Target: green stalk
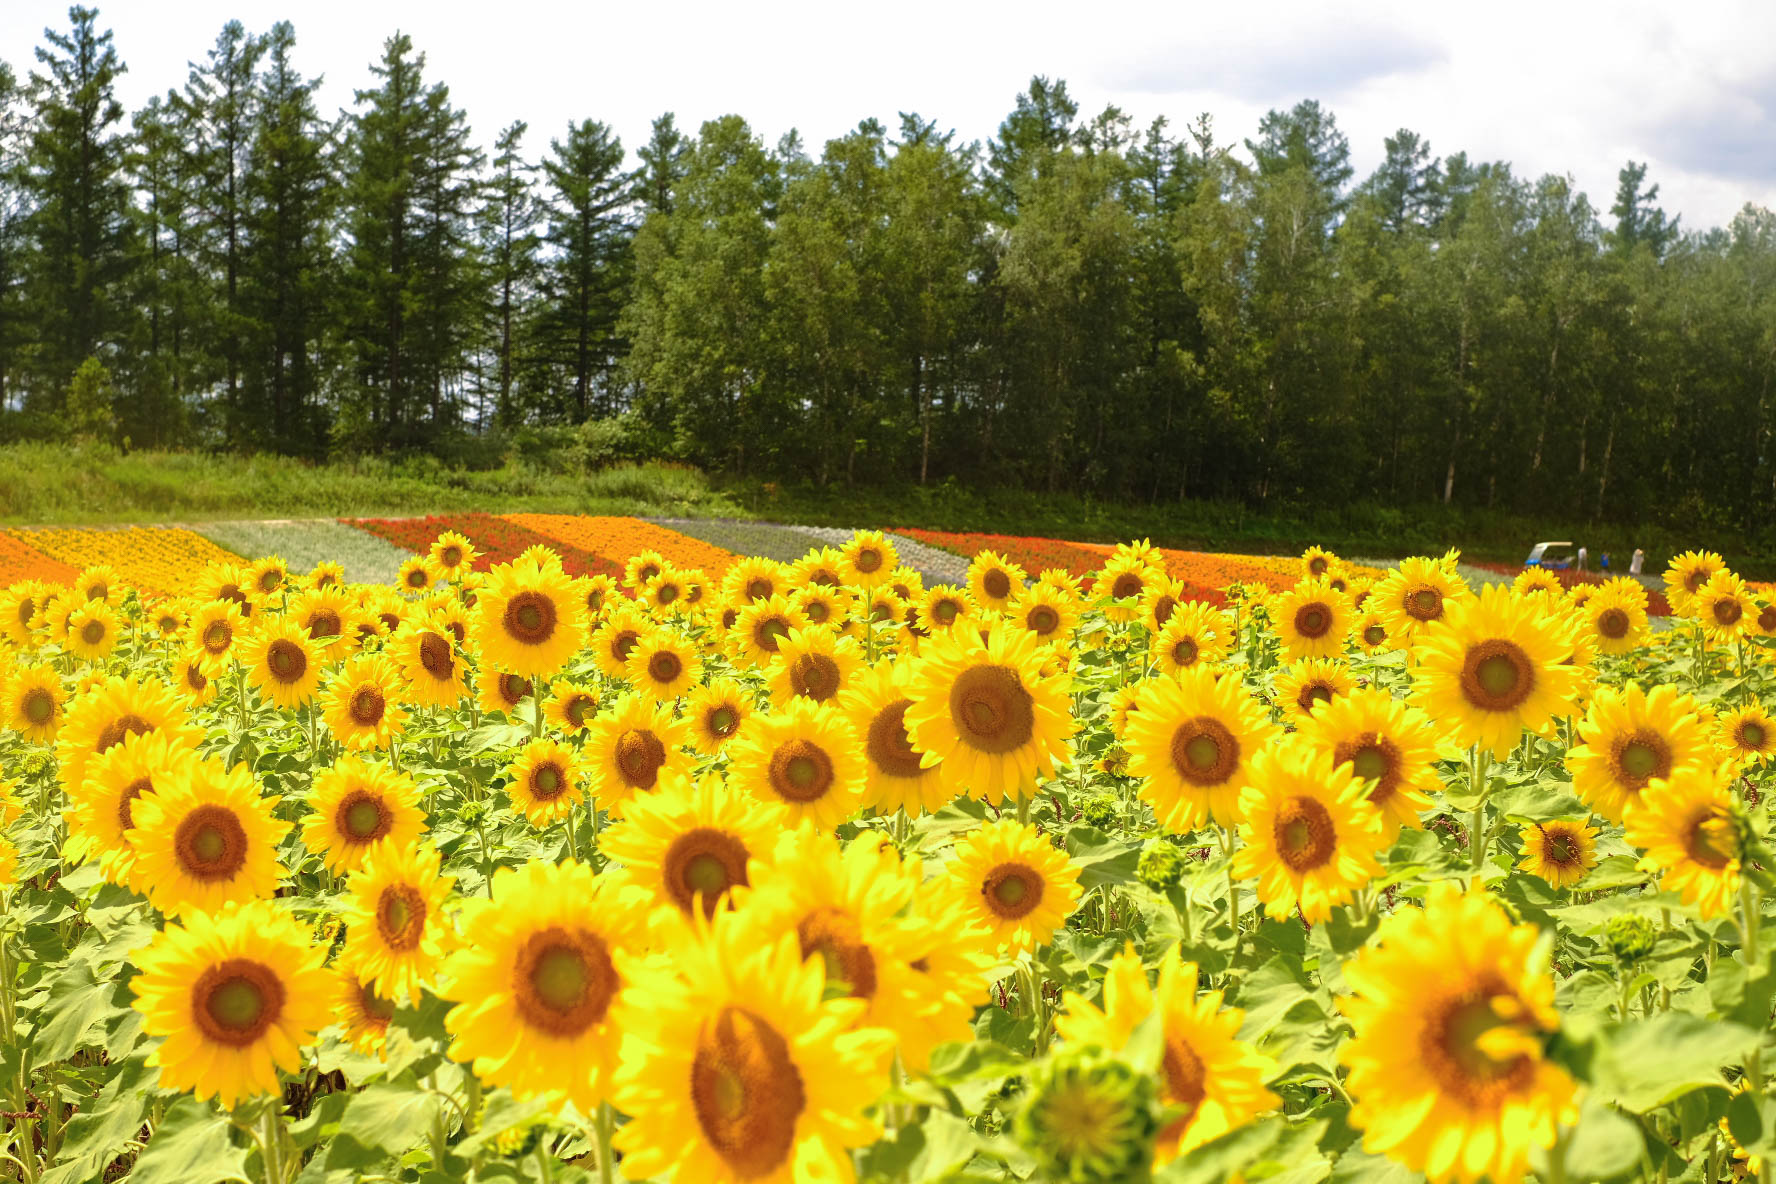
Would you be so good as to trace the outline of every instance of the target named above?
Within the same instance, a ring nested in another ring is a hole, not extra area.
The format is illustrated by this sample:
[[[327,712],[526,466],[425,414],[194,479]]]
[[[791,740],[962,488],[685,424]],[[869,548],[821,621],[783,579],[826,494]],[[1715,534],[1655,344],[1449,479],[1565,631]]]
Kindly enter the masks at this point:
[[[1471,870],[1470,885],[1478,882],[1485,862],[1486,832],[1484,815],[1487,793],[1487,781],[1491,756],[1490,752],[1477,743],[1471,752],[1470,788],[1478,794],[1471,821],[1470,838]]]
[[[1742,873],[1740,877],[1740,891],[1742,950],[1748,974],[1755,974],[1762,963],[1762,959],[1758,892],[1751,877]],[[1764,1078],[1761,1066],[1761,1044],[1754,1045],[1745,1062],[1746,1075],[1754,1091],[1761,1093],[1764,1087]]]
[[[595,1129],[597,1158],[600,1184],[613,1184],[615,1177],[612,1137],[614,1125],[614,1114],[610,1102],[601,1102],[597,1116]]]

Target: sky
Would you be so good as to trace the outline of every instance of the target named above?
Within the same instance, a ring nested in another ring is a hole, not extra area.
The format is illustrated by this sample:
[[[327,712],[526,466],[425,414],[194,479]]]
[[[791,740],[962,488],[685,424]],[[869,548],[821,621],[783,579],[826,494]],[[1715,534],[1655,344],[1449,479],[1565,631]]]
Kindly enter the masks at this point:
[[[795,127],[811,150],[874,115],[894,130],[898,111],[916,111],[966,140],[988,140],[1034,74],[1064,79],[1085,116],[1115,103],[1141,127],[1163,114],[1177,133],[1207,111],[1222,143],[1252,137],[1264,112],[1313,97],[1332,110],[1349,140],[1359,179],[1382,159],[1384,138],[1404,126],[1429,139],[1434,154],[1509,161],[1518,175],[1567,174],[1606,212],[1625,160],[1647,161],[1663,207],[1692,229],[1724,224],[1747,202],[1776,207],[1776,0],[1497,0],[1476,4],[1343,0],[1089,2],[949,3],[645,3],[423,0],[113,0],[99,9],[129,70],[118,89],[127,108],[180,84],[229,18],[259,32],[281,18],[295,23],[299,69],[324,76],[322,111],[349,108],[386,36],[401,29],[427,57],[427,78],[446,82],[483,148],[506,123],[528,120],[527,154],[534,158],[573,121],[591,117],[611,125],[633,153],[656,115],[671,109],[685,129],[722,114],[740,113],[768,143]],[[45,26],[66,27],[66,0],[0,0],[0,57],[24,74]]]

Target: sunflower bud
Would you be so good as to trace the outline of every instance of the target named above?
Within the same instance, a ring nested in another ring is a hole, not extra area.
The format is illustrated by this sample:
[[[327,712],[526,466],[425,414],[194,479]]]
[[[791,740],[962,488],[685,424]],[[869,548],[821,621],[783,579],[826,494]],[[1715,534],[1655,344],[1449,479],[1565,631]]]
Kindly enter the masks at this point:
[[[1097,796],[1086,801],[1081,808],[1081,819],[1088,825],[1101,830],[1109,830],[1117,820],[1118,806],[1116,800],[1108,796]]]
[[[1164,840],[1157,839],[1146,842],[1139,857],[1135,874],[1137,879],[1152,890],[1162,893],[1179,882],[1185,869],[1185,856],[1177,846]]]
[[[1013,1121],[1012,1136],[1038,1163],[1034,1178],[1071,1184],[1134,1184],[1150,1180],[1155,1139],[1158,1127],[1154,1078],[1099,1049],[1091,1047],[1062,1051],[1034,1068],[1023,1106]]]
[[[1657,928],[1648,917],[1641,915],[1622,915],[1611,919],[1606,926],[1606,939],[1613,954],[1623,965],[1629,965],[1644,958],[1652,952],[1657,938]]]

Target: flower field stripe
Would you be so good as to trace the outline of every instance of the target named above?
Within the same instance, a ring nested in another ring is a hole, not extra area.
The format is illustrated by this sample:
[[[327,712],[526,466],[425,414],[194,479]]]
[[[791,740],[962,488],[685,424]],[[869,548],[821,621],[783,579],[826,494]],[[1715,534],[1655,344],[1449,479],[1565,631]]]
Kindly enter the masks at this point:
[[[501,517],[484,513],[466,513],[411,518],[372,518],[343,520],[348,524],[415,553],[424,554],[439,535],[453,530],[469,538],[482,554],[475,564],[476,570],[486,571],[495,564],[511,562],[527,549],[541,545],[557,551],[568,574],[575,576],[593,574],[620,575],[621,567],[600,556]]]
[[[283,559],[293,572],[306,572],[324,560],[341,563],[347,580],[358,583],[393,583],[401,563],[410,556],[408,550],[371,533],[332,519],[287,520],[214,522],[194,525],[193,530],[216,544],[245,557],[276,555]]]
[[[995,551],[1023,568],[1032,578],[1043,570],[1059,568],[1081,578],[1099,568],[1111,549],[1104,548],[1102,553],[1088,546],[1054,539],[982,533],[949,532],[896,527],[894,533],[966,558],[985,550]]]
[[[36,580],[59,584],[71,584],[78,573],[78,568],[45,553],[18,537],[15,532],[0,532],[0,589],[15,583]]]
[[[100,564],[112,567],[127,582],[139,588],[160,592],[172,592],[186,587],[200,570],[213,563],[236,565],[242,557],[185,528],[132,526],[119,528],[45,529],[18,529],[11,534],[46,555],[78,569]]]
[[[728,519],[643,518],[638,519],[723,549],[737,555],[758,556],[784,562],[795,562],[812,550],[825,545],[825,541],[816,530],[797,526]],[[848,537],[850,532],[839,532],[841,539]]]
[[[621,567],[631,556],[646,551],[655,551],[679,568],[700,568],[718,579],[740,556],[735,553],[666,527],[635,518],[528,513],[501,516],[507,521],[547,536],[557,544],[564,543],[599,556]]]

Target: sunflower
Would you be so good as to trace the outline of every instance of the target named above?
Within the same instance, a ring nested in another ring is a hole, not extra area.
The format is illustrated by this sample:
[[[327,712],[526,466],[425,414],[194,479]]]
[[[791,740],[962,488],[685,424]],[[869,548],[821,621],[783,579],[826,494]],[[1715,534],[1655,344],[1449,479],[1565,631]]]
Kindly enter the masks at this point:
[[[1286,656],[1291,659],[1336,657],[1342,653],[1349,632],[1351,612],[1348,600],[1343,594],[1335,592],[1323,581],[1307,580],[1276,596],[1272,601],[1271,616]]]
[[[625,564],[621,582],[624,587],[637,592],[651,579],[667,567],[667,562],[657,551],[645,550],[632,555]]]
[[[1380,616],[1387,636],[1402,644],[1408,643],[1426,628],[1442,620],[1449,602],[1468,600],[1472,595],[1465,582],[1454,570],[1437,561],[1421,557],[1412,557],[1405,560],[1372,587],[1366,605]]]
[[[879,531],[857,531],[839,549],[841,573],[845,584],[865,590],[872,589],[892,578],[899,563],[898,551],[892,541]]]
[[[674,1179],[701,1184],[790,1184],[798,1180],[850,1178],[850,1149],[873,1142],[882,1128],[864,1114],[887,1086],[894,1036],[883,1028],[856,1027],[865,1004],[854,998],[827,998],[824,960],[803,958],[796,934],[769,941],[756,919],[742,909],[676,931],[668,960],[634,966],[637,994],[648,1003],[625,1017],[629,1042],[616,1077],[615,1102],[632,1117],[616,1134],[626,1176],[644,1180],[670,1172]]]
[[[491,569],[488,585],[479,591],[476,603],[475,639],[485,663],[499,669],[538,678],[551,674],[585,644],[583,604],[574,596],[567,577],[557,568],[517,561]]]
[[[1139,609],[1125,602],[1139,602],[1153,583],[1166,579],[1163,563],[1142,553],[1118,551],[1094,577],[1093,592],[1098,599],[1105,601],[1104,614],[1109,621],[1119,623],[1135,620]]]
[[[292,600],[286,616],[305,630],[311,643],[317,646],[335,647],[341,643],[355,606],[344,593],[333,587],[326,587],[301,593]]]
[[[1023,568],[1002,555],[990,550],[983,550],[973,558],[966,573],[966,587],[977,604],[988,611],[1001,611],[1007,608],[1023,590],[1026,574]]]
[[[444,579],[455,579],[458,574],[472,569],[481,554],[466,536],[454,531],[446,531],[437,537],[428,549],[428,555],[437,573]]]
[[[610,606],[622,598],[617,582],[609,576],[601,573],[595,573],[577,579],[577,586],[586,610],[588,621],[596,623]]]
[[[403,677],[408,700],[416,704],[454,708],[466,692],[464,679],[465,665],[449,633],[421,627],[405,629],[395,636],[388,650]]]
[[[1521,597],[1529,597],[1543,595],[1551,599],[1563,598],[1565,589],[1558,576],[1548,569],[1539,566],[1525,568],[1515,577],[1511,586],[1512,592]]]
[[[739,683],[730,678],[717,678],[707,684],[693,688],[686,701],[684,721],[688,725],[690,741],[699,752],[709,756],[718,755],[740,731],[753,710],[751,694]]]
[[[1350,1123],[1364,1133],[1363,1148],[1425,1174],[1433,1184],[1524,1180],[1532,1148],[1552,1147],[1561,1126],[1576,1121],[1578,1084],[1544,1052],[1558,1025],[1555,991],[1537,925],[1515,923],[1483,890],[1465,894],[1446,881],[1431,886],[1425,909],[1403,909],[1385,917],[1375,938],[1342,965],[1344,981],[1355,993],[1338,1001],[1355,1031],[1338,1055],[1349,1068]]]
[[[1316,545],[1308,547],[1300,558],[1303,579],[1315,580],[1324,578],[1342,566],[1342,560],[1330,551]]]
[[[904,955],[911,955],[910,969],[918,978],[923,1001],[919,1025],[901,1024],[897,1051],[906,1070],[916,1073],[924,1072],[933,1049],[944,1043],[966,1043],[974,1039],[973,1024],[980,1007],[988,1002],[998,945],[983,923],[973,917],[975,906],[943,891],[921,890],[904,915],[906,925]]]
[[[330,995],[333,1016],[341,1031],[341,1040],[355,1051],[366,1056],[383,1057],[386,1046],[388,1029],[396,1008],[395,1002],[378,993],[369,978],[348,962],[342,962],[331,969],[333,985]]]
[[[1242,847],[1234,854],[1230,874],[1239,879],[1257,879],[1256,892],[1268,916],[1279,921],[1299,912],[1310,925],[1328,920],[1334,906],[1349,901],[1355,892],[1381,873],[1376,857],[1386,844],[1380,811],[1368,802],[1366,782],[1357,778],[1349,765],[1334,765],[1327,753],[1307,745],[1286,744],[1262,750],[1253,759],[1249,786],[1240,795]]]
[[[72,863],[95,857],[106,881],[133,888],[132,873],[137,855],[128,835],[134,825],[134,807],[143,797],[154,795],[160,788],[195,776],[196,750],[165,732],[132,734],[90,762],[85,783],[66,814],[69,833],[61,854]]]
[[[401,563],[395,580],[396,586],[406,593],[417,595],[428,591],[442,578],[442,573],[429,556],[413,555]]]
[[[1065,679],[1040,675],[1045,650],[1031,634],[996,624],[983,637],[971,631],[956,631],[946,638],[935,638],[924,652],[909,691],[914,704],[905,713],[907,731],[927,764],[941,764],[945,784],[952,796],[967,795],[994,802],[1033,791],[1038,777],[1052,775],[1054,760],[1065,756],[1074,725]]]
[[[0,635],[20,648],[27,648],[33,644],[32,627],[41,612],[43,594],[40,586],[32,581],[0,590]]]
[[[643,916],[638,908],[589,867],[570,860],[561,864],[532,861],[516,869],[500,867],[490,880],[491,899],[470,899],[465,912],[463,941],[445,960],[443,997],[456,1002],[446,1017],[451,1059],[466,1063],[489,1085],[509,1087],[520,1100],[538,1097],[570,1102],[584,1115],[595,1114],[607,1096],[627,1023],[622,998],[632,990],[625,952],[640,945]]]
[[[854,600],[844,588],[816,584],[797,589],[789,595],[790,604],[808,626],[818,627],[827,631],[837,631],[843,628],[853,609]]]
[[[188,647],[202,653],[209,674],[213,677],[225,670],[238,641],[244,639],[247,629],[246,622],[238,606],[233,601],[213,600],[198,607],[193,613],[187,627]]]
[[[1743,581],[1732,572],[1724,569],[1715,573],[1688,601],[1687,613],[1700,623],[1710,641],[1721,643],[1732,642],[1754,629],[1760,611]]]
[[[175,690],[190,707],[202,706],[215,698],[219,684],[205,672],[205,664],[201,651],[186,650],[174,661],[170,672]]]
[[[1643,588],[1638,599],[1613,582],[1601,586],[1580,606],[1578,616],[1586,633],[1599,651],[1606,654],[1619,654],[1628,651],[1641,642],[1647,634],[1648,619]]]
[[[1343,661],[1333,658],[1310,659],[1298,660],[1277,673],[1273,687],[1274,698],[1287,717],[1298,724],[1310,717],[1317,707],[1350,693],[1356,685],[1347,665]]]
[[[1665,684],[1648,693],[1631,683],[1623,689],[1600,688],[1576,731],[1581,743],[1567,752],[1566,765],[1572,774],[1574,791],[1597,813],[1613,821],[1623,821],[1627,808],[1653,779],[1667,779],[1704,772],[1712,765],[1716,755],[1712,739],[1698,717],[1699,706],[1694,699]]]
[[[386,839],[373,844],[347,882],[341,917],[347,925],[343,956],[385,999],[418,1003],[422,987],[431,985],[454,936],[442,909],[456,879],[440,874],[440,855],[436,849],[422,842],[399,843]]]
[[[865,777],[856,734],[849,720],[836,708],[796,697],[777,711],[756,716],[744,734],[730,746],[730,779],[763,802],[782,804],[792,825],[805,822],[828,832],[852,817],[861,806]]]
[[[1013,957],[1046,943],[1077,907],[1081,894],[1078,867],[1033,826],[1007,818],[980,826],[956,844],[955,857],[944,872],[942,892],[963,905],[970,920],[987,927],[991,944]]]
[[[287,617],[264,617],[257,632],[241,644],[239,651],[250,682],[281,708],[290,709],[306,704],[314,697],[320,679],[321,662],[304,628]]]
[[[478,704],[483,712],[503,714],[514,720],[518,719],[520,703],[536,694],[533,679],[511,672],[484,668],[479,680]]]
[[[1071,1045],[1093,1045],[1115,1052],[1127,1046],[1136,1029],[1156,1011],[1161,1018],[1164,1047],[1161,1076],[1162,1102],[1181,1111],[1160,1134],[1155,1156],[1159,1165],[1242,1126],[1282,1103],[1263,1083],[1276,1075],[1276,1063],[1237,1038],[1245,1012],[1222,1006],[1223,991],[1199,991],[1199,968],[1172,952],[1161,961],[1157,986],[1150,985],[1140,957],[1131,946],[1111,959],[1104,976],[1101,1009],[1073,991],[1063,995],[1063,1011],[1055,1020],[1056,1035]]]
[[[1238,678],[1221,678],[1200,664],[1183,671],[1174,678],[1152,679],[1141,685],[1123,726],[1122,738],[1129,751],[1130,774],[1141,779],[1140,797],[1154,807],[1157,822],[1174,833],[1186,833],[1212,819],[1227,827],[1239,820],[1238,803],[1254,754],[1280,736],[1280,730],[1268,721],[1265,711],[1243,690]]]
[[[567,733],[582,732],[589,727],[598,710],[599,700],[596,691],[590,687],[565,680],[556,680],[550,688],[550,697],[545,706],[545,719],[556,728]]]
[[[750,886],[754,872],[771,860],[775,844],[787,825],[784,809],[731,788],[718,774],[707,774],[692,781],[680,781],[660,792],[631,800],[622,821],[600,835],[600,853],[621,863],[629,879],[647,891],[657,904],[673,907],[688,917],[695,909],[710,917],[733,889]]]
[[[624,603],[612,608],[591,635],[590,646],[594,660],[599,670],[609,678],[621,680],[628,678],[627,661],[642,636],[656,628],[643,610],[635,605]]]
[[[333,736],[347,749],[387,749],[393,739],[402,733],[409,713],[400,703],[406,688],[393,661],[382,654],[364,654],[347,661],[332,678],[321,698],[322,716]]]
[[[156,785],[154,794],[137,798],[131,807],[132,825],[123,835],[136,852],[135,875],[153,907],[171,916],[216,911],[226,903],[271,898],[283,873],[276,849],[290,825],[272,816],[280,798],[262,795],[246,763],[227,768],[215,757],[194,760],[181,777]]]
[[[792,587],[816,584],[837,588],[844,585],[843,566],[841,554],[836,548],[826,546],[812,549],[800,559],[791,564],[788,573]]]
[[[1069,640],[1081,617],[1078,599],[1051,586],[1038,583],[1023,589],[1006,611],[1009,620],[1042,643],[1065,645]]]
[[[670,703],[697,684],[702,674],[702,662],[693,645],[668,629],[650,628],[643,632],[632,647],[625,663],[626,676],[638,693],[651,700]]]
[[[723,579],[724,597],[741,605],[767,599],[787,591],[781,565],[769,559],[746,556],[731,566]]]
[[[658,614],[681,614],[688,609],[688,580],[683,574],[668,565],[649,579],[639,588],[637,601]]]
[[[1717,742],[1735,768],[1769,762],[1776,753],[1776,722],[1759,704],[1753,703],[1722,715],[1716,723],[1715,734]]]
[[[1595,844],[1596,828],[1586,826],[1582,819],[1531,823],[1520,830],[1523,856],[1518,868],[1539,877],[1556,889],[1569,887],[1577,883],[1596,863]]]
[[[364,589],[361,611],[369,615],[380,626],[376,635],[386,638],[395,635],[416,613],[415,605],[391,589]]]
[[[252,601],[261,604],[266,603],[284,589],[289,578],[288,566],[280,556],[273,555],[261,558],[247,565],[243,572],[245,590]]]
[[[1442,789],[1435,767],[1440,739],[1435,724],[1420,711],[1376,687],[1351,691],[1317,707],[1301,725],[1300,738],[1331,757],[1335,765],[1346,766],[1367,786],[1367,799],[1382,815],[1384,841],[1391,843],[1402,827],[1420,828],[1420,813],[1434,808],[1430,795]]]
[[[1695,907],[1704,920],[1733,913],[1741,879],[1741,840],[1728,770],[1688,770],[1667,780],[1653,780],[1626,811],[1624,840],[1645,852],[1638,865],[1643,870],[1661,872],[1661,889],[1678,894],[1685,906]]]
[[[426,829],[425,811],[420,806],[420,789],[412,777],[384,763],[367,761],[357,756],[346,756],[316,775],[307,802],[310,813],[303,819],[302,840],[307,849],[318,854],[328,869],[338,875],[359,869],[372,846],[385,838],[399,847],[414,843]]]
[[[60,678],[51,667],[19,668],[0,688],[0,706],[6,726],[20,733],[28,742],[47,743],[53,741],[63,719],[65,697]]]
[[[89,601],[76,607],[68,619],[67,649],[76,656],[88,661],[101,662],[109,656],[117,644],[119,633],[119,621],[116,613],[103,599]]]
[[[202,1101],[213,1097],[230,1109],[249,1097],[282,1093],[278,1073],[300,1071],[302,1047],[313,1043],[318,1032],[331,1023],[329,972],[324,967],[325,947],[315,944],[304,926],[270,901],[228,903],[218,911],[197,913],[167,926],[131,957],[139,972],[130,984],[146,1035],[165,1039],[148,1054],[148,1065],[159,1067],[161,1088],[190,1091]]]
[[[652,793],[687,774],[690,763],[679,747],[684,742],[683,723],[673,719],[670,705],[657,704],[633,693],[619,700],[610,714],[596,717],[586,734],[582,754],[595,797],[606,810],[620,818],[631,798]]]
[[[1198,665],[1213,666],[1226,657],[1233,641],[1231,623],[1223,612],[1207,602],[1190,601],[1181,604],[1169,617],[1165,625],[1155,633],[1149,644],[1149,658],[1162,674],[1175,674]]]
[[[96,602],[103,603],[112,608],[122,601],[124,589],[121,579],[115,569],[107,565],[94,565],[86,568],[77,576],[73,585],[74,598],[82,604]]]
[[[908,733],[905,714],[912,705],[912,676],[909,664],[884,658],[852,682],[838,702],[861,742],[865,776],[865,804],[883,815],[902,808],[911,816],[937,812],[954,797],[941,775],[941,764],[924,765],[922,751],[914,745]]]
[[[318,589],[342,587],[346,582],[343,566],[335,561],[323,560],[316,563],[305,578],[311,588]]]
[[[737,657],[754,666],[762,668],[768,665],[777,652],[782,641],[791,631],[804,628],[806,621],[785,595],[773,595],[765,599],[752,602],[738,613],[730,638]]]
[[[453,596],[446,594],[434,598],[429,614],[420,627],[443,633],[460,649],[467,646],[473,623],[473,614],[470,608]]]
[[[183,709],[165,684],[153,681],[139,682],[134,678],[107,677],[71,700],[56,735],[58,766],[64,786],[72,790],[84,784],[87,762],[119,743],[126,734],[165,731],[193,748],[202,740],[202,731],[190,725]]]
[[[780,641],[778,651],[767,666],[767,680],[773,702],[781,708],[799,697],[818,703],[833,702],[850,683],[864,660],[856,643],[822,629],[794,628]]]
[[[552,739],[538,738],[527,743],[507,771],[509,780],[507,791],[515,808],[526,816],[534,827],[540,829],[570,817],[573,807],[584,795],[575,751]]]
[[[1479,744],[1502,758],[1507,756],[1525,728],[1538,732],[1568,710],[1582,676],[1578,669],[1562,664],[1572,647],[1557,623],[1546,617],[1538,604],[1516,596],[1498,585],[1489,585],[1476,599],[1447,605],[1446,622],[1422,636],[1415,650],[1420,664],[1414,692],[1420,704],[1460,745]]]
[[[937,584],[925,592],[918,606],[919,620],[934,633],[947,631],[959,623],[976,615],[976,607],[969,593],[963,589],[950,584]]]
[[[1400,647],[1387,622],[1378,610],[1370,608],[1358,617],[1352,629],[1351,638],[1366,655],[1374,656]]]
[[[1675,610],[1682,614],[1689,614],[1689,601],[1716,573],[1725,569],[1725,562],[1720,554],[1709,551],[1688,551],[1673,557],[1663,576],[1669,601]]]

